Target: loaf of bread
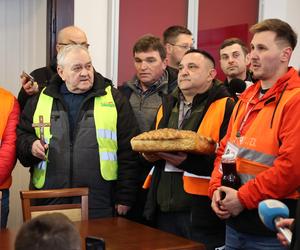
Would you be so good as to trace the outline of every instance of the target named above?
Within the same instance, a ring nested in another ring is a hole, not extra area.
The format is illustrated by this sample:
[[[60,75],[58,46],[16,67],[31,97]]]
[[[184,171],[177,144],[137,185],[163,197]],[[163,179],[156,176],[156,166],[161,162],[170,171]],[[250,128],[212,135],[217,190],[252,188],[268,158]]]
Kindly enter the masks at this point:
[[[210,154],[215,152],[216,144],[210,137],[202,136],[193,131],[185,130],[180,130],[168,128],[158,129],[143,133],[131,139],[131,146],[134,151],[143,152],[174,152],[179,151],[195,153],[202,154]]]

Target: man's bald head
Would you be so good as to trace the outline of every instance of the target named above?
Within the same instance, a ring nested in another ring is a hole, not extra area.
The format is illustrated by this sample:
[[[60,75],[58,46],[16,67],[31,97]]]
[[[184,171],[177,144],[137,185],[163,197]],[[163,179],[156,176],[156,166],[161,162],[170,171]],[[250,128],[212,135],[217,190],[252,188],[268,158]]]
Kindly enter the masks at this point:
[[[75,26],[69,26],[60,30],[57,37],[57,42],[56,46],[57,52],[64,46],[72,44],[79,44],[84,46],[88,48],[89,45],[87,39],[85,32],[83,31],[79,28]]]

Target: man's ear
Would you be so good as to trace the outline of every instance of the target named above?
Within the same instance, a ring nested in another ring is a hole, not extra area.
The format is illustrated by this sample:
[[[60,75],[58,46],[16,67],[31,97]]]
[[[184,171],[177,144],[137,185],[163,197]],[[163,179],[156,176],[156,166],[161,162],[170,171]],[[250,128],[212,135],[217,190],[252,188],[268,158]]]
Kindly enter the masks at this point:
[[[216,77],[217,73],[216,69],[212,68],[214,69],[210,69],[209,72],[209,73],[208,76],[209,74],[208,80],[211,81]]]
[[[58,53],[61,47],[61,44],[60,46],[57,42],[56,45],[56,52]]]
[[[282,49],[280,57],[280,60],[283,62],[289,61],[291,57],[292,53],[292,48],[290,47],[286,47]]]
[[[173,46],[171,44],[167,43],[166,42],[165,47],[167,54],[171,54],[172,52]]]
[[[163,69],[165,70],[167,66],[167,59],[166,57],[163,61],[162,59],[163,65]]]
[[[57,68],[57,72],[59,76],[60,76],[63,81],[65,81],[63,67],[60,65],[58,65]]]
[[[250,60],[250,53],[247,53],[245,57],[245,61],[247,66],[249,66],[251,61]]]

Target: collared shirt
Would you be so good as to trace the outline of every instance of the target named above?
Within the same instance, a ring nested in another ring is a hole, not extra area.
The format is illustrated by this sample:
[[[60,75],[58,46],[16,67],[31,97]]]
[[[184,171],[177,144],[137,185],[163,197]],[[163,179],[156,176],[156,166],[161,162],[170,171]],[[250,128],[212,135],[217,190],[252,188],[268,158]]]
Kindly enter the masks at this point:
[[[150,86],[148,88],[146,91],[143,91],[141,84],[139,79],[136,78],[134,82],[135,85],[138,90],[140,95],[143,96],[151,95],[156,89],[160,87],[162,83],[168,81],[168,72],[165,70],[162,76],[155,82]]]
[[[188,119],[189,119],[190,115],[191,115],[192,103],[190,103],[186,102],[184,97],[182,93],[180,93],[180,98],[179,111],[178,124],[178,128],[181,129],[184,121]]]

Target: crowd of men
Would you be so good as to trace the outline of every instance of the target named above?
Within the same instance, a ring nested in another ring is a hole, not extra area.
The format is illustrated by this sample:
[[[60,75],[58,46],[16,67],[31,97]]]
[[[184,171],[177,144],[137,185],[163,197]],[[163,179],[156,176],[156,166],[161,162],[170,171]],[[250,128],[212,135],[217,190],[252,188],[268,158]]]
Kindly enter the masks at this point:
[[[299,158],[300,142],[297,138],[300,128],[300,123],[296,113],[300,106],[300,78],[298,72],[288,64],[297,42],[297,36],[289,24],[278,19],[267,19],[252,26],[250,31],[253,35],[249,48],[240,38],[227,38],[220,46],[219,52],[221,68],[226,77],[224,83],[216,78],[216,60],[206,51],[194,48],[192,33],[186,28],[179,26],[170,26],[163,34],[163,43],[157,36],[145,35],[138,39],[133,47],[132,54],[136,72],[132,79],[122,84],[118,89],[114,88],[112,82],[94,69],[88,49],[89,45],[85,33],[76,26],[66,27],[59,32],[56,45],[57,56],[48,66],[34,70],[31,75],[35,80],[21,76],[22,87],[17,99],[7,91],[0,89],[1,114],[0,129],[0,189],[3,194],[1,227],[5,228],[7,222],[11,173],[17,159],[31,172],[30,189],[47,189],[77,187],[89,187],[89,218],[101,218],[119,215],[189,239],[204,243],[207,249],[285,249],[287,243],[281,235],[267,229],[260,220],[257,210],[260,201],[271,198],[280,200],[288,206],[291,216],[295,218],[300,181]],[[211,138],[219,145],[215,153],[208,155],[179,152],[168,153],[160,152],[140,154],[131,150],[130,140],[139,133],[160,128],[169,128],[192,131]],[[222,155],[234,155],[242,186],[237,190],[221,185],[222,172],[221,163]],[[39,201],[40,204],[57,204],[65,202],[63,198]],[[291,248],[298,249],[297,234],[295,231]],[[282,220],[280,225],[292,228],[292,220]],[[245,84],[242,89],[236,84]]]

